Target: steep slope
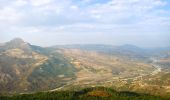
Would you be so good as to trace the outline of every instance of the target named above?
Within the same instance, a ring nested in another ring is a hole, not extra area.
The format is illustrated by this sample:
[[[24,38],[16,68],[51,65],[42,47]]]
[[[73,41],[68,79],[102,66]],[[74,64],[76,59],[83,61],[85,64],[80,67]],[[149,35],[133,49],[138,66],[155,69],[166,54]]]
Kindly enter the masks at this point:
[[[1,46],[0,47],[0,92],[10,92],[8,91],[15,92],[13,91],[20,92],[29,91],[48,90],[48,89],[56,87],[62,84],[66,80],[63,81],[61,80],[67,76],[63,76],[62,78],[58,78],[57,74],[58,75],[63,75],[68,72],[71,75],[67,77],[72,77],[74,76],[74,67],[69,63],[67,63],[67,59],[63,59],[65,58],[60,54],[56,52],[53,52],[47,48],[43,48],[35,46],[30,45],[30,44],[23,41],[22,39],[17,38],[15,39],[10,41]],[[69,70],[69,69],[73,69],[73,70]],[[50,69],[51,71],[48,70]]]

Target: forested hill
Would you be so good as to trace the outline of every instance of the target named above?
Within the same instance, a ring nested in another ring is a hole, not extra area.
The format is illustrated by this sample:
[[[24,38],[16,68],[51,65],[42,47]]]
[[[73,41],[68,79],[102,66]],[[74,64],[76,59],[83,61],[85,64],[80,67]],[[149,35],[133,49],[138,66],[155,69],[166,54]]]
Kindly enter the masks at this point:
[[[155,96],[150,95],[146,94],[141,94],[130,92],[118,92],[114,90],[109,88],[100,87],[96,87],[94,88],[88,88],[77,91],[65,91],[47,92],[43,92],[32,94],[26,94],[11,96],[2,96],[1,95],[0,100],[170,100],[170,98]]]

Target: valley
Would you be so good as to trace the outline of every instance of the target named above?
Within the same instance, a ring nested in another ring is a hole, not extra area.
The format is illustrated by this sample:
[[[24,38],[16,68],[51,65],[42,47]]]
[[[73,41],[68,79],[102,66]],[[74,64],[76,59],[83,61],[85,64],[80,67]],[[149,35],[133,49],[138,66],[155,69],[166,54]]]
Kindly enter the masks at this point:
[[[158,84],[148,82],[155,80],[152,78],[155,78],[159,76],[158,80],[162,78],[164,74],[168,74],[170,72],[168,71],[164,71],[164,69],[162,70],[161,66],[157,64],[157,60],[153,59],[152,59],[150,63],[146,63],[145,61],[138,60],[134,60],[123,58],[118,57],[116,56],[112,56],[104,54],[100,54],[93,51],[84,51],[77,49],[67,49],[65,50],[61,50],[64,51],[65,56],[70,57],[67,59],[71,59],[71,63],[73,63],[78,70],[76,80],[73,81],[59,88],[53,89],[56,90],[67,90],[75,88],[92,87],[98,86],[111,87],[117,90],[122,91],[130,91],[139,92],[139,91],[143,93],[147,91],[147,93],[155,95],[169,95],[169,90],[170,92],[169,86],[170,82],[169,79],[169,75],[166,76],[166,83]],[[126,70],[129,69],[131,70]]]
[[[11,94],[16,93],[23,94],[32,93],[40,91],[44,91],[49,92],[58,91],[79,90],[85,88],[92,87],[96,87],[100,86],[114,89],[118,91],[128,91],[140,93],[145,93],[155,95],[165,96],[170,97],[170,70],[169,49],[163,50],[146,50],[136,47],[129,45],[122,46],[116,47],[108,45],[72,45],[56,46],[44,48],[32,45],[20,39],[15,39],[0,46],[0,94]]]

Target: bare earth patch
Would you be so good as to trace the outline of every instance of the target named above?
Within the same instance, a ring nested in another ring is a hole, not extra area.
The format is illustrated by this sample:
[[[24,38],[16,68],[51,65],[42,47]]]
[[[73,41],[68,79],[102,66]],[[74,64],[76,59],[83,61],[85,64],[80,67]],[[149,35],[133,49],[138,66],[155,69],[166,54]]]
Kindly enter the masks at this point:
[[[94,91],[88,92],[87,95],[91,96],[104,97],[108,97],[112,95],[104,91],[96,90]]]

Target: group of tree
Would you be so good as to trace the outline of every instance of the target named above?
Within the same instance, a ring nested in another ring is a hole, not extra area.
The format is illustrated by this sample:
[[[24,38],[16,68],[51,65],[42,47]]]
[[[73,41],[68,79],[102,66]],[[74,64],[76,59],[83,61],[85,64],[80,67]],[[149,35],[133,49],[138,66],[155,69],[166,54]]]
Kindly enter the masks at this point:
[[[170,100],[170,98],[163,97],[150,95],[146,94],[142,94],[130,92],[119,92],[109,88],[100,87],[96,87],[94,88],[87,88],[77,91],[64,91],[46,92],[42,92],[31,94],[14,95],[10,96],[0,96],[0,100]]]

